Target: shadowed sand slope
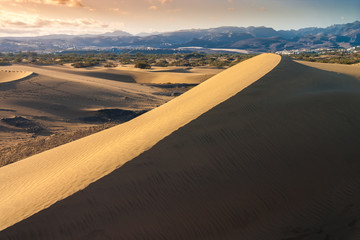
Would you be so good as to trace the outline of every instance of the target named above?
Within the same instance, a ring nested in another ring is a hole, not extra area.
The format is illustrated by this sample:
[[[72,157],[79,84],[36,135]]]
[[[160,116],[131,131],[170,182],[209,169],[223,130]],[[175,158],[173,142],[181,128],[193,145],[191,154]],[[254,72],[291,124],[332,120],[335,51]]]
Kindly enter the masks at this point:
[[[360,83],[357,79],[311,68],[283,59],[275,69],[236,95],[212,109],[160,141],[153,147],[115,171],[66,199],[1,232],[0,239],[194,239],[235,239],[248,240],[271,239],[278,240],[359,239],[360,202],[360,153],[358,149],[360,142]],[[106,166],[108,161],[113,161],[108,153],[94,156],[94,161],[101,159]],[[217,98],[216,93],[223,91],[220,85],[206,94],[212,98]],[[37,201],[47,196],[52,189],[41,189]],[[208,99],[190,101],[197,107],[203,106]],[[25,198],[20,202],[15,203],[9,210],[20,206],[30,200]],[[121,151],[112,151],[112,156],[121,157]],[[4,174],[11,170],[2,171],[1,183],[4,184]],[[108,139],[107,144],[111,146],[114,140]],[[13,196],[23,194],[18,189]],[[164,129],[169,123],[157,126]],[[232,78],[242,73],[238,71]],[[116,128],[106,133],[115,132]],[[185,112],[177,117],[182,118]]]
[[[0,83],[9,82],[22,79],[27,77],[34,73],[29,71],[10,70],[0,70]]]
[[[4,229],[48,207],[56,202],[69,196],[84,188],[93,182],[108,174],[152,147],[162,139],[214,107],[230,98],[272,70],[280,61],[280,56],[272,54],[263,54],[239,64],[221,73],[171,101],[124,124],[42,153],[13,164],[0,168],[0,229]]]

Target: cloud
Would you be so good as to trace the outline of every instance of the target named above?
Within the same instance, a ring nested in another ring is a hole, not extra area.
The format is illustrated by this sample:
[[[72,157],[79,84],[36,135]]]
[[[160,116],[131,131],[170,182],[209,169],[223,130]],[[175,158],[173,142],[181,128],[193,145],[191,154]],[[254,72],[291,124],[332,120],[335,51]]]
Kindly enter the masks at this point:
[[[121,15],[129,15],[130,13],[126,11],[122,11],[121,9],[117,8],[110,8],[109,10],[113,11]]]
[[[56,5],[62,5],[70,7],[83,7],[82,0],[12,0],[1,0],[0,2],[7,2],[26,3],[34,3],[39,4]]]
[[[44,2],[48,4],[53,4],[64,5],[72,7],[81,7],[83,6],[82,1],[83,0],[45,0]]]
[[[154,11],[158,10],[158,7],[155,5],[150,6],[148,9]]]
[[[59,33],[78,33],[78,34],[91,32],[96,33],[102,33],[106,31],[112,31],[117,30],[123,28],[124,24],[118,22],[113,24],[109,24],[90,18],[61,19],[55,18],[47,18],[32,14],[24,13],[12,12],[0,10],[0,35],[14,34],[33,35],[39,35]]]
[[[161,2],[161,4],[165,4],[173,2],[173,0],[157,0]]]
[[[148,0],[148,2],[150,5],[148,9],[154,11],[159,10],[159,8],[161,8],[165,7],[166,4],[171,3],[174,1],[172,0]]]
[[[89,18],[79,18],[68,20],[53,18],[43,18],[38,15],[34,15],[23,13],[17,13],[0,10],[0,26],[4,28],[5,27],[9,28],[13,27],[22,28],[32,28],[55,27],[71,27],[73,28],[89,26],[94,27],[107,27],[107,25],[93,19]]]
[[[149,4],[156,5],[154,4],[159,4],[164,5],[170,3],[174,2],[172,1],[174,0],[148,0]]]

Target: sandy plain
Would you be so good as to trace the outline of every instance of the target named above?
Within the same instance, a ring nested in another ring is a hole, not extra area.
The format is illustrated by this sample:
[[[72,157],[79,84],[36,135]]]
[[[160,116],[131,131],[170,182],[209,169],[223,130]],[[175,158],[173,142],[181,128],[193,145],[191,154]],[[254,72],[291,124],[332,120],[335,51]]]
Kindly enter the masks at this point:
[[[256,57],[227,70],[163,105],[124,124],[13,164],[0,169],[0,181],[1,201],[0,220],[1,226],[0,239],[246,239],[295,240],[360,239],[360,192],[360,167],[358,147],[360,143],[360,81],[354,77],[321,70],[306,66],[278,56],[269,54]]]

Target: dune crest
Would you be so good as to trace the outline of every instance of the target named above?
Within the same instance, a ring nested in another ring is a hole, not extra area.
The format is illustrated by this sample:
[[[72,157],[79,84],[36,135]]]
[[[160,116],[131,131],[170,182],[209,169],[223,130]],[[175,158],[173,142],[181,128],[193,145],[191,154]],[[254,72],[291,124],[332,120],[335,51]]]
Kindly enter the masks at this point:
[[[279,64],[281,57],[274,54],[262,54],[239,64],[213,77],[177,98],[129,122],[79,140],[42,153],[13,164],[0,168],[0,222],[0,231],[18,222],[83,189],[93,182],[103,177],[152,147],[162,139],[214,107],[230,98],[271,71]]]
[[[0,70],[0,83],[10,82],[13,81],[22,79],[27,77],[33,74],[33,72],[28,71],[10,70]]]

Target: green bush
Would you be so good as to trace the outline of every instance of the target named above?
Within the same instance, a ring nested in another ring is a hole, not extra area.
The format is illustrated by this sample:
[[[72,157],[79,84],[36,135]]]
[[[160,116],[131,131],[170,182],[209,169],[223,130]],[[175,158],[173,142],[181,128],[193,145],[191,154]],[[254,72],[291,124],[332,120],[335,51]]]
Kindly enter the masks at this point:
[[[76,62],[70,65],[76,68],[83,68],[95,66],[99,64],[100,63],[96,61],[93,61],[89,62]]]
[[[150,69],[151,68],[150,64],[149,64],[145,62],[138,62],[136,63],[135,64],[135,68],[146,69]]]

